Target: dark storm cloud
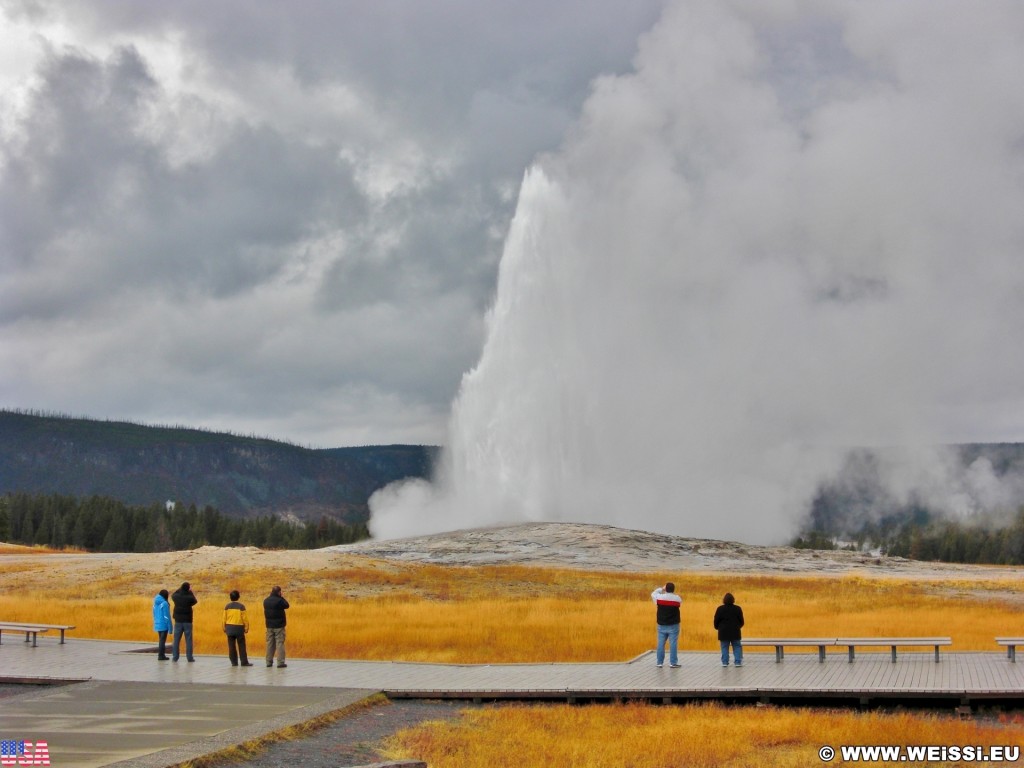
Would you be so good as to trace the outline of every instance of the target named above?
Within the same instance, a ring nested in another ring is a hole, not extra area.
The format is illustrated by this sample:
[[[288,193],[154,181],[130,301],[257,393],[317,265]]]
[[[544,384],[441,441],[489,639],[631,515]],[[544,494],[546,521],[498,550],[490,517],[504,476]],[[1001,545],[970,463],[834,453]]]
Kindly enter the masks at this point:
[[[102,62],[73,52],[49,56],[22,128],[23,139],[10,151],[0,186],[0,226],[4,233],[3,248],[17,267],[6,275],[2,316],[8,320],[74,313],[124,292],[151,291],[178,297],[190,294],[231,295],[265,281],[282,268],[282,249],[322,225],[342,226],[355,220],[363,206],[346,163],[338,159],[336,148],[302,145],[267,128],[236,124],[218,138],[219,148],[205,161],[172,168],[161,146],[146,133],[150,110],[160,91],[136,50],[126,47]]]
[[[538,153],[556,149],[596,76],[628,69],[638,36],[659,15],[661,4],[433,3],[56,3],[0,2],[8,58],[0,57],[8,87],[0,99],[0,351],[7,375],[0,379],[0,404],[227,428],[328,445],[399,440],[438,442],[459,379],[478,354],[502,245],[524,169]]]

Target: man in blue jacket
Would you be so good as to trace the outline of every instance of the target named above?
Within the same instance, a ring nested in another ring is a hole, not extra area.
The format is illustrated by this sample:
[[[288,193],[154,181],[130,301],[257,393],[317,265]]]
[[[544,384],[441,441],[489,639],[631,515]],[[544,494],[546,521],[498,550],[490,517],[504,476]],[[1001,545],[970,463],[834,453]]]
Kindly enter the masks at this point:
[[[154,597],[153,610],[153,626],[158,635],[159,647],[158,660],[168,660],[166,653],[166,642],[167,636],[172,628],[168,599],[168,591],[163,589]]]

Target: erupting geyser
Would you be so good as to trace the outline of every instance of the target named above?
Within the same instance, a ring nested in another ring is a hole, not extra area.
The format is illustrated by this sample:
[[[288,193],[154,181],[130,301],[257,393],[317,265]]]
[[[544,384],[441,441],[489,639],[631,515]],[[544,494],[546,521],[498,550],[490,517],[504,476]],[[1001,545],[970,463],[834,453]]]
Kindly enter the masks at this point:
[[[819,482],[849,446],[922,446],[1024,433],[1019,386],[1024,370],[1020,355],[1003,354],[1024,327],[1020,262],[1024,242],[1024,50],[1015,31],[1024,28],[1020,6],[996,3],[977,14],[931,4],[684,3],[671,7],[640,43],[632,74],[597,80],[577,125],[559,152],[542,158],[526,173],[503,256],[487,337],[478,365],[465,375],[453,411],[443,464],[433,483],[413,482],[390,487],[372,498],[372,533],[383,538],[527,519],[608,523],[679,534],[767,542],[785,538]]]

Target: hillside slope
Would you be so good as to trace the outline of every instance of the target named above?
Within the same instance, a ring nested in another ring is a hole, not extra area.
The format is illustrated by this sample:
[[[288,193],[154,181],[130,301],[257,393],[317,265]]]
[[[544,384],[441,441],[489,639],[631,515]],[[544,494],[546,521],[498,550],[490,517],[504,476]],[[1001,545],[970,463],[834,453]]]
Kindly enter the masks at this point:
[[[0,411],[0,493],[17,492],[113,497],[128,504],[147,505],[171,500],[201,506],[209,505],[228,515],[289,514],[308,520],[327,515],[345,523],[368,520],[367,498],[376,490],[393,481],[410,476],[427,477],[437,449],[429,446],[394,445],[327,449],[310,449],[272,440],[183,428],[141,426],[136,424]]]

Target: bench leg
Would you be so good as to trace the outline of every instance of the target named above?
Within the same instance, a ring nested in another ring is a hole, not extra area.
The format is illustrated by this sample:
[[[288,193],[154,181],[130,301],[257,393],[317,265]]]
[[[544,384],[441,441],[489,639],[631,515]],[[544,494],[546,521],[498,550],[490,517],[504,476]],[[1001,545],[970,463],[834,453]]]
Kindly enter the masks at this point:
[[[892,663],[896,663],[896,646],[892,646],[891,649],[891,659]]]
[[[1007,654],[1008,658],[1011,662],[1015,663],[1015,645],[1009,645],[1007,649]]]
[[[32,632],[32,646],[33,648],[37,647],[37,639],[38,633],[36,632]],[[28,640],[28,635],[26,635],[26,643]]]
[[[939,664],[940,658],[940,649],[938,645],[936,645],[934,650],[935,652],[935,662]]]
[[[781,646],[775,646],[776,659],[776,663],[781,663],[783,659],[783,650]]]
[[[60,633],[60,644],[64,644],[65,642],[65,630],[61,628]]]
[[[854,646],[848,646],[848,660],[851,664],[854,660],[855,656],[855,651]]]
[[[822,646],[818,646],[819,656],[819,662],[824,664],[825,658],[825,646],[821,645]]]

